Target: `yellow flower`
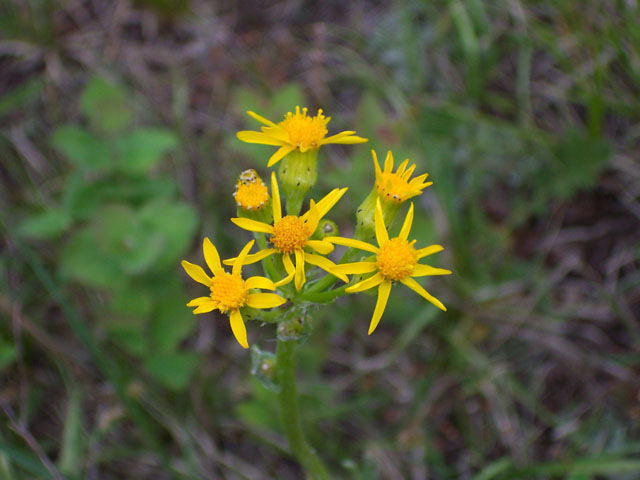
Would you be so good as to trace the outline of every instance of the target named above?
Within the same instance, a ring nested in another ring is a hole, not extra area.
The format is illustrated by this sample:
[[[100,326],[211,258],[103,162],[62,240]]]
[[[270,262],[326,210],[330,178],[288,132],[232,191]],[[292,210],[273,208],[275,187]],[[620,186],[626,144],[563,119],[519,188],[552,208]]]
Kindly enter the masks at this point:
[[[343,274],[336,274],[333,270],[337,265],[323,256],[334,250],[333,245],[325,240],[314,240],[310,239],[317,227],[320,220],[334,206],[347,190],[347,188],[333,190],[316,204],[314,200],[310,200],[310,210],[301,216],[289,215],[283,217],[279,191],[275,173],[272,172],[271,184],[272,190],[273,225],[246,218],[231,218],[232,223],[246,230],[269,234],[272,247],[247,256],[244,260],[245,264],[254,263],[274,254],[280,254],[287,276],[274,284],[279,287],[293,280],[298,291],[305,282],[305,275],[304,266],[305,262],[318,267],[348,283],[348,277]],[[240,256],[233,259],[225,260],[224,264],[234,264],[240,260]],[[318,255],[304,250],[308,247],[322,255]],[[295,259],[295,266],[291,258]]]
[[[444,311],[447,311],[443,304],[424,289],[412,278],[430,275],[443,275],[452,274],[450,270],[433,267],[417,263],[420,258],[442,251],[443,247],[439,245],[432,245],[419,250],[414,249],[415,239],[409,243],[408,239],[413,219],[414,208],[411,204],[398,237],[390,239],[384,223],[381,204],[378,198],[375,211],[375,231],[378,247],[359,240],[336,237],[328,237],[324,239],[333,243],[356,248],[370,252],[376,255],[376,261],[364,261],[337,265],[334,269],[335,273],[352,274],[360,274],[375,273],[371,276],[347,288],[348,293],[363,291],[378,286],[378,296],[368,333],[371,334],[377,327],[386,306],[392,285],[395,281],[399,281]]]
[[[249,169],[242,172],[239,177],[235,192],[233,194],[237,206],[245,210],[259,210],[268,203],[269,196],[267,187],[254,169]]]
[[[214,277],[209,277],[201,267],[184,260],[181,264],[188,275],[194,280],[210,288],[210,295],[193,299],[186,305],[190,307],[197,307],[192,313],[197,314],[206,313],[217,309],[222,313],[228,313],[232,331],[239,344],[244,348],[248,348],[247,333],[240,309],[245,306],[260,309],[274,308],[283,304],[287,300],[276,294],[270,293],[249,293],[253,289],[260,289],[275,290],[275,284],[266,277],[256,276],[243,280],[241,273],[241,268],[245,263],[245,259],[254,242],[253,239],[245,245],[233,266],[231,274],[225,271],[221,264],[219,255],[215,247],[207,237],[203,243],[203,251],[206,262]]]
[[[422,193],[423,189],[431,185],[434,182],[424,182],[428,176],[426,173],[410,180],[411,175],[415,169],[415,163],[406,169],[410,159],[406,159],[400,164],[395,173],[393,171],[394,161],[392,152],[388,151],[385,161],[384,170],[381,169],[377,158],[376,152],[372,150],[376,178],[375,187],[379,197],[385,201],[393,201],[397,203],[402,203],[407,200]]]
[[[354,135],[356,131],[344,131],[326,138],[328,131],[326,127],[332,117],[324,117],[321,109],[319,109],[317,115],[313,117],[307,115],[307,107],[301,109],[297,106],[295,113],[289,112],[285,115],[284,120],[277,124],[251,111],[246,113],[266,126],[261,127],[261,132],[253,131],[239,131],[236,136],[243,142],[270,145],[281,147],[271,156],[267,165],[271,167],[291,152],[297,149],[303,153],[310,150],[315,150],[326,144],[334,143],[339,144],[354,144],[366,142],[368,140]]]

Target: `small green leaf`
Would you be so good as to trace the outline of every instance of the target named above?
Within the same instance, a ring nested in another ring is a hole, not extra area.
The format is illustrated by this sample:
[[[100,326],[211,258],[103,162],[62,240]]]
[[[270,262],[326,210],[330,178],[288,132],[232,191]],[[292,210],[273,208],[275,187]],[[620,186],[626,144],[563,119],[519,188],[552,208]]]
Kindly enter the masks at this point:
[[[94,169],[104,169],[109,167],[111,163],[110,151],[107,144],[101,139],[81,127],[77,125],[66,125],[55,130],[52,137],[53,146],[79,167]]]
[[[132,123],[133,117],[133,113],[128,104],[127,96],[124,91],[120,88],[99,77],[93,77],[86,86],[81,99],[81,110],[87,117],[94,128],[99,131],[107,133],[120,131],[125,129]]]
[[[199,361],[198,355],[190,353],[174,353],[172,354],[162,354],[150,356],[145,360],[145,365],[150,374],[160,383],[169,388],[176,391],[183,390],[188,386],[191,377]]]
[[[164,154],[178,145],[178,139],[175,133],[169,130],[158,128],[140,128],[120,138],[117,143],[119,155],[119,166],[124,171],[135,173],[140,173],[148,170],[161,160]]]
[[[69,214],[65,211],[57,207],[53,207],[49,209],[35,214],[27,218],[18,226],[17,231],[19,235],[27,238],[40,239],[48,239],[57,236],[66,230],[71,225],[71,219]]]
[[[79,478],[82,472],[86,440],[83,435],[82,416],[82,399],[80,390],[76,388],[70,391],[68,402],[60,453],[58,464],[60,471],[69,478]]]

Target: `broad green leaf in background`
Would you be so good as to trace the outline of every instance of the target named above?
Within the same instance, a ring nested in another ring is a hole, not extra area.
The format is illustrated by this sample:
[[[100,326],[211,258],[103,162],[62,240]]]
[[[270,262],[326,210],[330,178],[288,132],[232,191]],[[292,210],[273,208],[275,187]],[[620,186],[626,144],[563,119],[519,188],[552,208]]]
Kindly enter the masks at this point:
[[[178,138],[175,133],[167,129],[147,127],[149,128],[139,128],[131,132],[120,137],[117,141],[117,145],[119,157],[119,168],[124,171],[132,173],[142,173],[150,169],[161,160],[163,155],[168,151],[175,148],[178,144]]]
[[[39,212],[28,217],[18,226],[17,233],[23,237],[35,239],[48,239],[57,236],[66,230],[71,224],[71,218],[67,211],[57,207],[51,207],[49,209]]]
[[[53,133],[52,140],[54,147],[71,160],[76,166],[93,170],[98,169],[107,169],[111,164],[111,157],[109,148],[107,143],[103,140],[87,130],[77,125],[68,125],[57,128]]]
[[[198,355],[193,353],[171,353],[169,354],[156,354],[148,356],[145,360],[145,365],[150,374],[158,381],[168,388],[179,391],[184,389],[188,385],[193,372],[199,361]]]
[[[111,133],[124,130],[133,122],[133,113],[129,105],[129,100],[125,92],[120,88],[114,85],[102,78],[94,76],[88,83],[82,95],[80,108],[91,124],[96,130],[105,133]]]
[[[152,351],[158,353],[168,353],[174,351],[178,346],[180,341],[184,339],[193,329],[197,320],[197,316],[184,306],[190,298],[180,287],[177,282],[169,290],[163,293],[155,307],[151,318],[149,330],[149,339]]]
[[[62,277],[67,280],[72,279],[91,287],[102,288],[111,288],[119,286],[125,281],[125,277],[117,265],[111,259],[96,252],[96,237],[90,229],[84,229],[75,233],[63,248],[59,260],[59,267]]]
[[[130,353],[136,356],[145,356],[148,352],[148,345],[146,340],[145,327],[145,319],[134,317],[127,317],[118,319],[110,318],[104,319],[104,327],[108,334],[109,338],[125,350]]]
[[[133,281],[125,283],[112,290],[112,294],[110,304],[111,308],[115,313],[127,316],[146,317],[150,314],[154,306],[154,302],[159,298],[154,298],[153,294],[143,281],[139,281],[133,280]]]
[[[164,199],[158,199],[147,203],[139,212],[139,219],[143,228],[156,232],[164,238],[163,250],[155,265],[157,270],[175,265],[189,246],[197,225],[197,216],[193,207],[187,203],[171,201]]]
[[[100,251],[118,265],[123,272],[133,275],[142,273],[154,267],[156,261],[164,251],[167,242],[164,236],[155,228],[149,228],[141,223],[137,212],[126,205],[107,205],[99,210],[92,220],[91,225]]]

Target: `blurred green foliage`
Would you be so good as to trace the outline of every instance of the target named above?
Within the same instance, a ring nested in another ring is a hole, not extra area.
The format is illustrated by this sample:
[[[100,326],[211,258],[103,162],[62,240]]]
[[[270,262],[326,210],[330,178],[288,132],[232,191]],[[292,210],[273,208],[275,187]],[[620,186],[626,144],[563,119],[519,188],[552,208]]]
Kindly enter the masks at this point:
[[[55,128],[51,140],[53,146],[74,165],[66,178],[59,201],[26,218],[17,229],[24,238],[44,240],[61,239],[58,267],[61,279],[106,292],[108,301],[98,312],[102,326],[113,342],[133,355],[141,358],[149,373],[167,387],[178,390],[185,388],[197,361],[197,355],[181,351],[179,343],[194,327],[194,318],[183,306],[187,295],[175,278],[174,269],[189,246],[198,223],[193,206],[176,199],[176,186],[173,180],[153,171],[162,158],[178,147],[179,141],[176,133],[164,128],[134,126],[135,117],[125,90],[99,77],[92,77],[80,97],[80,109],[87,124],[70,124]]]
[[[394,290],[379,330],[369,338],[365,332],[376,297],[364,294],[323,307],[314,319],[313,332],[299,353],[303,413],[313,444],[330,460],[338,478],[377,478],[635,480],[640,470],[636,372],[640,334],[633,302],[640,283],[636,236],[640,53],[637,3],[621,0],[586,2],[443,0],[382,3],[323,2],[322,6],[285,1],[262,11],[242,3],[203,8],[201,2],[140,0],[143,10],[90,11],[95,2],[76,2],[77,12],[55,0],[8,1],[0,5],[1,79],[8,79],[0,99],[2,242],[0,284],[14,299],[0,293],[0,366],[2,397],[23,416],[46,456],[39,456],[2,411],[0,426],[0,479],[54,478],[43,461],[48,456],[65,477],[147,478],[301,478],[280,438],[272,383],[260,366],[271,357],[272,326],[249,322],[250,334],[263,349],[251,359],[228,344],[227,323],[210,314],[200,325],[184,305],[192,296],[178,272],[179,259],[197,257],[196,238],[214,234],[224,257],[249,238],[230,225],[234,179],[243,168],[256,168],[264,180],[269,147],[238,142],[235,131],[260,127],[244,112],[250,109],[276,122],[297,105],[325,108],[330,134],[351,128],[371,141],[358,147],[323,147],[319,180],[311,199],[340,184],[350,190],[330,213],[345,235],[353,226],[353,211],[368,192],[374,179],[371,148],[381,157],[391,148],[397,162],[407,157],[435,182],[416,202],[415,238],[421,243],[443,243],[445,251],[432,259],[435,266],[451,267],[455,274],[427,285],[450,309],[442,316],[399,287]],[[126,79],[127,87],[105,79],[105,70]],[[564,221],[573,208],[586,219]],[[566,238],[555,247],[549,233]]]

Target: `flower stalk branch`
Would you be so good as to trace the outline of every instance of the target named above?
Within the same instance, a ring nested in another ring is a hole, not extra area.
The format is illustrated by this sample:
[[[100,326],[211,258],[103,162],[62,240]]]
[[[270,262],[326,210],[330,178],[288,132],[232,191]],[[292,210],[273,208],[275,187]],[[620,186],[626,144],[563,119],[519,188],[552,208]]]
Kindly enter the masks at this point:
[[[282,425],[292,453],[313,480],[323,480],[331,478],[326,467],[315,451],[310,445],[303,431],[298,405],[298,399],[295,374],[295,357],[298,339],[286,339],[278,338],[276,354],[276,379],[280,388],[278,399]]]

